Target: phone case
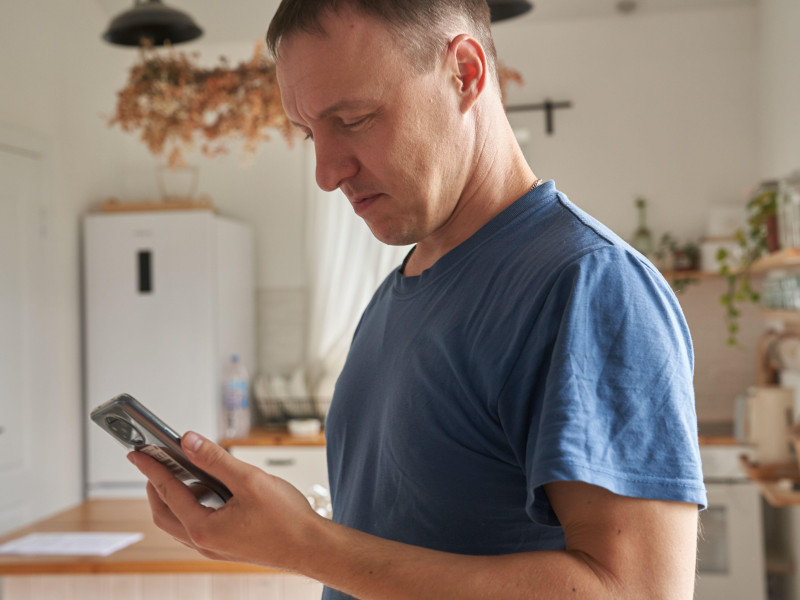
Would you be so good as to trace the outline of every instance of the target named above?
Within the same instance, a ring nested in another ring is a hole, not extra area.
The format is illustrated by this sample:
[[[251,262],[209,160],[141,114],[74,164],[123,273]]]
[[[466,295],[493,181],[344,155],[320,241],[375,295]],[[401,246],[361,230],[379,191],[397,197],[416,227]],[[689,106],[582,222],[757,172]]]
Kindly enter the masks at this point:
[[[91,411],[91,419],[129,450],[140,451],[152,457],[167,467],[174,476],[188,486],[200,503],[211,508],[220,508],[232,495],[227,487],[218,480],[193,464],[185,455],[180,446],[181,437],[137,400],[128,394],[120,394]]]

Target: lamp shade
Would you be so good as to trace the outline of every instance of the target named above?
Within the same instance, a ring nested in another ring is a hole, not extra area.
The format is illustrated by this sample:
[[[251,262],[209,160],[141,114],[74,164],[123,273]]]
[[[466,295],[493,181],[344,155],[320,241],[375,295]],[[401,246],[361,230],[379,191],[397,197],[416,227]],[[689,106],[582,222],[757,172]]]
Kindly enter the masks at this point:
[[[129,46],[140,46],[145,39],[154,46],[162,46],[166,43],[177,44],[195,39],[202,35],[202,31],[189,15],[179,10],[167,7],[159,0],[136,0],[134,7],[121,13],[112,19],[107,31],[102,36],[104,40],[114,44]]]
[[[529,11],[534,7],[531,2],[524,0],[488,0],[491,16],[491,21],[495,22],[516,17]]]

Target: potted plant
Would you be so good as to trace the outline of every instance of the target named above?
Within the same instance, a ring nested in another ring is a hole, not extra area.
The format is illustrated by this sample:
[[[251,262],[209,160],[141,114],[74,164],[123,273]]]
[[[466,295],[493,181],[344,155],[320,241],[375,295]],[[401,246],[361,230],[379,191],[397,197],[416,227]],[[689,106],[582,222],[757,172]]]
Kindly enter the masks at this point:
[[[686,290],[688,286],[699,281],[694,275],[699,266],[699,246],[694,242],[681,243],[668,232],[663,234],[656,249],[653,253],[653,263],[660,271],[670,274],[671,278],[670,282],[674,291],[679,294]]]
[[[769,181],[761,184],[747,204],[747,219],[745,228],[736,231],[735,238],[741,254],[736,261],[724,247],[719,250],[716,257],[720,266],[719,274],[727,280],[727,289],[720,298],[720,302],[724,308],[728,336],[727,343],[732,346],[736,345],[739,328],[739,320],[741,313],[739,306],[744,302],[758,303],[761,295],[752,287],[750,267],[760,257],[771,252],[777,251],[779,246],[777,232],[777,213],[778,187],[776,182]]]

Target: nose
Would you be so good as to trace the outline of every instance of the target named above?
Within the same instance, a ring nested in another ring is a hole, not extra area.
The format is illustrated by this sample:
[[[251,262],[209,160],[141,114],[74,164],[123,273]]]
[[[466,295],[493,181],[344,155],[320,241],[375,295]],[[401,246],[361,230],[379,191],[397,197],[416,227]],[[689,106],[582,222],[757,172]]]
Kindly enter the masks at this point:
[[[347,144],[339,140],[317,135],[314,139],[314,143],[316,159],[316,169],[315,173],[318,186],[324,191],[333,191],[340,187],[343,181],[355,175],[358,171],[358,161]]]

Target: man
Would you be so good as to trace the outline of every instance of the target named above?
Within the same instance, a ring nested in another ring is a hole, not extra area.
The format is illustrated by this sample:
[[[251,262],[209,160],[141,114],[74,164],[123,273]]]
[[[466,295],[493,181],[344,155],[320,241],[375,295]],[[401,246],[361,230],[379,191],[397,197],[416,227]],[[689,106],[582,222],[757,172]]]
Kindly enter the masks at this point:
[[[198,505],[189,492],[150,457],[132,452],[131,459],[149,479],[148,494],[157,525],[208,557],[266,565],[301,573],[327,584],[324,598],[402,599],[537,598],[690,599],[693,594],[698,505],[704,504],[692,391],[692,352],[688,331],[670,289],[647,261],[531,172],[514,139],[500,99],[485,0],[283,0],[269,32],[286,114],[315,143],[317,183],[325,190],[341,189],[377,238],[389,244],[417,244],[401,268],[389,275],[364,313],[337,388],[326,428],[334,521],[316,516],[301,493],[284,482],[232,458],[216,445],[190,432],[182,440],[189,457],[231,488],[234,497],[218,512]]]

